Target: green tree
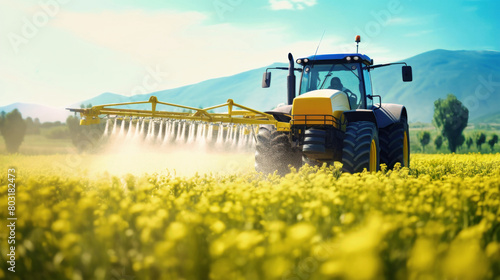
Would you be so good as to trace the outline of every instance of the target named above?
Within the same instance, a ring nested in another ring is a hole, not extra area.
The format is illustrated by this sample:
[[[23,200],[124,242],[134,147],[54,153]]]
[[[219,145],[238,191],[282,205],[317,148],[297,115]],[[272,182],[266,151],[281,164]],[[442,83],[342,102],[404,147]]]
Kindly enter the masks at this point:
[[[4,139],[8,153],[14,153],[18,152],[20,146],[24,139],[26,131],[26,124],[22,117],[21,113],[16,109],[14,110],[4,116],[2,115],[2,119],[0,127],[0,131]]]
[[[419,142],[421,143],[423,150],[424,153],[425,151],[425,146],[429,144],[430,142],[430,133],[426,131],[419,133],[418,136]]]
[[[37,123],[36,120],[37,120],[36,118],[34,122],[31,117],[27,117],[25,121],[26,123],[27,131],[26,129],[26,134],[40,134],[40,125],[39,120]]]
[[[6,113],[5,112],[5,111],[2,111],[0,114],[0,130],[3,125],[5,120]]]
[[[461,134],[457,137],[459,138],[455,141],[457,142],[456,149],[460,148],[465,142],[465,140],[466,140],[464,135],[462,134]]]
[[[481,133],[476,134],[476,145],[479,151],[481,151],[481,147],[486,141],[486,136],[483,132],[479,132]]]
[[[83,109],[88,108],[92,108],[92,104],[90,103],[89,103],[86,105],[82,103],[81,105],[80,103],[80,108]]]
[[[27,127],[26,134],[33,134],[34,122],[32,118],[31,117],[27,117],[25,120],[26,124],[26,129]]]
[[[466,144],[468,149],[470,150],[470,148],[474,142],[473,138],[469,136],[469,137],[466,138]]]
[[[467,108],[452,94],[448,94],[447,99],[439,99],[434,102],[434,116],[433,121],[434,125],[440,129],[441,133],[448,141],[448,145],[451,152],[456,152],[456,149],[464,143],[465,139],[462,133],[466,127],[468,122],[469,112]]]
[[[488,142],[489,146],[490,146],[492,151],[493,151],[495,144],[498,143],[498,135],[494,134],[490,140]]]
[[[434,143],[435,145],[437,150],[439,150],[441,147],[443,143],[443,137],[440,135],[439,135],[435,138]]]
[[[74,145],[80,152],[87,151],[93,151],[98,148],[101,144],[101,140],[103,132],[103,124],[97,125],[80,125],[80,118],[73,116],[69,116],[66,120],[66,124],[68,128],[70,136]]]
[[[68,128],[72,142],[78,149],[79,151],[83,151],[84,149],[80,143],[82,143],[83,139],[83,132],[84,132],[82,127],[80,127],[80,120],[78,117],[72,116],[68,116],[66,120],[66,124]],[[83,109],[83,104],[81,106]]]

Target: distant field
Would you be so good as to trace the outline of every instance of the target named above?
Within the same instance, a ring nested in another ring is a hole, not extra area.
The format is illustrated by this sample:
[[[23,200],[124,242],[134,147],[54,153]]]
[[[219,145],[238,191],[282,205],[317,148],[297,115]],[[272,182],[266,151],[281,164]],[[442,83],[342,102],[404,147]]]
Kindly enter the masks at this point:
[[[42,133],[38,135],[26,135],[25,139],[20,147],[19,153],[29,155],[71,154],[77,153],[77,152],[69,138],[57,139],[50,139],[45,136],[50,133],[50,129],[42,128]],[[418,133],[422,131],[429,131],[431,134],[431,142],[426,148],[426,153],[448,153],[448,151],[445,143],[441,149],[437,150],[436,149],[433,142],[438,133],[438,132],[431,123],[412,123],[410,126],[410,147],[412,152],[419,153],[423,152],[417,137]],[[494,123],[486,123],[482,124],[471,124],[464,130],[465,137],[472,136],[479,131],[484,132],[487,136],[487,140],[494,133],[500,136],[500,124]],[[486,153],[495,153],[500,152],[500,142],[492,151],[488,145],[484,144],[480,150],[474,145],[468,150],[465,145],[459,148],[457,153],[481,152]],[[3,137],[0,137],[0,154],[7,154]],[[66,128],[63,126],[58,129]]]
[[[418,139],[418,134],[424,131],[430,132],[431,136],[431,141],[425,148],[425,153],[450,153],[445,143],[438,151],[434,144],[434,140],[439,133],[437,129],[431,123],[414,123],[410,125],[410,148],[411,152],[421,153],[423,152],[422,147]],[[487,141],[490,139],[491,135],[496,134],[500,136],[500,124],[496,123],[482,123],[478,124],[469,124],[464,131],[464,137],[471,137],[475,140],[474,135],[479,132],[483,132],[487,137]],[[477,149],[475,143],[468,149],[465,144],[457,149],[457,153],[475,153],[479,152],[486,153],[496,153],[500,152],[500,142],[491,150],[490,146],[486,143],[482,145],[481,149]]]
[[[57,154],[62,154],[76,152],[70,139],[49,139],[42,135],[26,135],[24,140],[21,146],[20,145],[19,153],[29,155]],[[6,154],[7,152],[4,141],[3,137],[0,137],[0,154]]]
[[[107,155],[0,155],[0,169],[5,172],[0,178],[0,196],[7,201],[7,168],[16,168],[16,274],[7,271],[7,247],[2,245],[0,279],[133,279],[498,279],[500,275],[500,155],[432,155],[412,154],[411,169],[355,174],[341,174],[339,166],[327,168],[303,168],[284,177],[258,175],[253,170],[252,154],[197,156],[187,152],[183,158],[149,154],[143,157]],[[7,244],[8,229],[3,225],[0,232],[0,244]],[[0,207],[0,214],[4,222],[8,216],[7,207]],[[181,172],[174,173],[169,167],[184,166]]]

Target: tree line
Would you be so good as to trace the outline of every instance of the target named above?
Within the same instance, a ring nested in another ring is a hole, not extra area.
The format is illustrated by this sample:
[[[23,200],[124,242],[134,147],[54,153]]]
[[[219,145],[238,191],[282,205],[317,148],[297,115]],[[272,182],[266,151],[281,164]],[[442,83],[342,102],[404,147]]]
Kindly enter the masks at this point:
[[[474,145],[478,151],[481,152],[485,151],[483,149],[484,144],[488,145],[491,151],[494,151],[496,145],[499,139],[497,134],[493,134],[488,137],[484,132],[478,131],[480,132],[476,132],[472,135],[465,137],[465,142],[458,147],[466,147],[469,152]],[[417,138],[421,146],[424,153],[426,152],[426,148],[429,144],[433,143],[436,149],[439,151],[445,142],[443,136],[439,134],[435,136],[433,142],[431,138],[431,133],[427,131],[417,133]]]
[[[80,126],[80,119],[76,116],[69,116],[66,120],[65,127],[60,127],[64,125],[62,122],[48,123],[40,123],[38,118],[33,119],[29,117],[24,120],[20,112],[16,109],[8,113],[1,112],[0,117],[0,132],[4,139],[8,153],[17,153],[23,141],[25,134],[40,134],[41,128],[46,128],[55,127],[48,138],[71,138],[73,144],[80,152],[83,151],[95,150],[100,144],[101,135],[104,129],[103,125]],[[491,135],[488,140],[484,132],[477,132],[471,136],[465,137],[463,133],[468,123],[469,111],[454,95],[449,94],[446,99],[439,99],[434,102],[434,109],[433,124],[439,130],[439,134],[434,138],[433,143],[438,151],[445,143],[451,152],[456,152],[458,148],[465,144],[469,150],[474,143],[478,151],[482,152],[482,147],[486,142],[493,152],[494,146],[498,143],[499,137],[495,134]],[[427,131],[418,133],[417,137],[424,153],[426,148],[431,142],[431,134]],[[82,103],[81,108],[91,108],[92,104],[83,105]]]
[[[439,99],[435,101],[434,106],[433,124],[439,130],[439,134],[434,138],[434,144],[438,150],[439,150],[446,140],[449,150],[454,153],[457,149],[465,144],[469,150],[475,142],[478,151],[482,151],[482,146],[487,142],[493,152],[494,147],[498,142],[498,135],[493,134],[488,141],[484,132],[477,132],[472,136],[465,137],[463,132],[467,126],[468,122],[469,111],[453,94],[449,94],[446,99]],[[427,131],[418,133],[417,137],[422,147],[423,152],[425,152],[425,148],[431,141],[431,134]]]
[[[47,122],[41,123],[38,118],[33,119],[30,117],[24,119],[17,108],[8,113],[2,111],[0,114],[0,133],[4,140],[6,147],[7,153],[17,153],[24,140],[26,134],[40,134],[42,129],[51,129],[45,136],[51,139],[57,139],[70,138],[75,147],[80,151],[88,151],[94,149],[100,144],[98,140],[102,137],[103,125],[91,126],[80,126],[80,119],[76,116],[68,116],[65,124],[59,121],[53,122]],[[81,108],[92,108],[91,103],[85,106],[81,104]]]

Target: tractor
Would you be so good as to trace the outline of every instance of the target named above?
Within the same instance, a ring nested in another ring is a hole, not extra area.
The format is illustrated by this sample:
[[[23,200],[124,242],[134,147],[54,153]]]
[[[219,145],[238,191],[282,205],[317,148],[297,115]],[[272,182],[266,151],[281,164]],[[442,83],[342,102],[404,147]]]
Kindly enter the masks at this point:
[[[343,172],[354,173],[366,171],[377,171],[382,163],[392,169],[398,161],[402,166],[408,167],[410,162],[410,148],[407,110],[403,105],[382,103],[380,95],[375,95],[373,91],[370,72],[377,68],[398,64],[402,64],[402,82],[412,82],[412,68],[403,62],[374,65],[374,61],[366,55],[357,53],[323,54],[300,58],[294,61],[292,54],[288,55],[289,67],[280,67],[268,68],[263,75],[262,87],[269,88],[271,83],[271,69],[289,70],[287,78],[287,104],[266,112],[280,122],[290,123],[289,131],[279,131],[274,125],[260,125],[258,130],[255,157],[255,167],[258,172],[271,173],[276,171],[280,174],[289,173],[289,165],[299,169],[303,164],[315,165],[330,164],[336,161],[343,163]],[[295,71],[300,73],[300,84],[297,95]],[[359,44],[360,39],[358,35],[355,40]],[[296,68],[295,63],[301,66]]]
[[[412,82],[412,69],[403,62],[375,65],[367,55],[356,53],[346,54],[331,54],[315,55],[294,60],[292,54],[288,54],[289,66],[268,68],[263,76],[262,86],[267,89],[271,83],[271,69],[288,70],[287,83],[287,103],[265,113],[236,103],[231,98],[224,104],[203,108],[197,108],[158,101],[157,96],[152,96],[146,101],[98,105],[91,108],[68,108],[73,112],[81,114],[80,125],[98,125],[102,118],[107,118],[104,136],[109,136],[119,130],[129,132],[117,134],[126,138],[119,141],[127,141],[130,135],[146,141],[142,144],[181,145],[203,142],[205,147],[226,145],[221,149],[255,144],[255,168],[259,172],[285,174],[289,172],[289,166],[299,168],[305,163],[313,165],[331,164],[336,161],[343,163],[343,172],[378,171],[382,162],[392,169],[398,161],[402,166],[408,167],[410,162],[408,119],[407,110],[403,105],[382,103],[381,96],[373,94],[370,72],[377,68],[402,63],[402,81]],[[301,73],[299,90],[297,95],[295,72]],[[174,107],[174,110],[159,110],[160,106]],[[359,46],[360,39],[358,35],[355,39]],[[144,109],[150,103],[150,109]],[[225,107],[228,112],[221,112]]]

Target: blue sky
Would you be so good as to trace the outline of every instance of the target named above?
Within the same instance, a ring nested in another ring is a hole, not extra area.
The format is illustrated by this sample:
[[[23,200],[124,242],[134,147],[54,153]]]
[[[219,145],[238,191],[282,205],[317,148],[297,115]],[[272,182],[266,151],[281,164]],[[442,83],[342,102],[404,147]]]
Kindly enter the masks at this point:
[[[207,79],[234,74],[276,62],[285,62],[287,53],[292,52],[296,57],[313,54],[324,31],[325,33],[319,53],[355,52],[354,35],[362,35],[360,51],[372,57],[376,63],[400,60],[434,49],[464,50],[489,50],[500,51],[500,37],[495,31],[500,30],[500,21],[497,17],[500,7],[500,2],[491,0],[449,0],[445,1],[411,0],[259,0],[207,0],[185,1],[154,0],[146,1],[119,0],[0,0],[0,107],[16,102],[35,103],[53,106],[65,106],[107,92],[129,95],[151,92],[199,82]]]

